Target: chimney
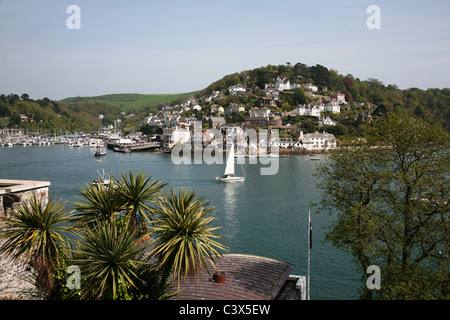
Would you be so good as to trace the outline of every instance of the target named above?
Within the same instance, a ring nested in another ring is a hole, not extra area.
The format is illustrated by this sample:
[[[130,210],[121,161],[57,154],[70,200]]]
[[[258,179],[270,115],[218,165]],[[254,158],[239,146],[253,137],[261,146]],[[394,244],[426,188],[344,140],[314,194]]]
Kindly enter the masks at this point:
[[[226,279],[226,275],[225,272],[217,272],[213,274],[213,281],[216,283],[225,283]]]

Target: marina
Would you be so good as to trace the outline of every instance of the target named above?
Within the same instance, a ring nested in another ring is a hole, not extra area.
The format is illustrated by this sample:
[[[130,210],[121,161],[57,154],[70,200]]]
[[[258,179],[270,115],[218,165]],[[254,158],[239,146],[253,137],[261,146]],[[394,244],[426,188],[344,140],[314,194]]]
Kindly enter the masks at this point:
[[[305,276],[307,272],[308,227],[308,209],[311,208],[311,216],[314,232],[311,253],[311,299],[357,299],[360,282],[360,274],[355,269],[349,256],[324,242],[324,230],[334,219],[326,213],[316,213],[310,204],[320,199],[320,191],[315,188],[317,181],[313,175],[317,161],[312,160],[309,155],[298,155],[288,158],[279,158],[280,163],[278,174],[269,176],[260,175],[261,164],[249,164],[249,160],[243,164],[246,180],[238,183],[220,183],[214,178],[223,174],[225,166],[225,154],[223,163],[210,165],[205,164],[177,165],[172,162],[170,154],[160,151],[127,154],[116,152],[108,152],[98,163],[94,156],[95,149],[86,144],[79,147],[70,147],[68,143],[43,146],[38,145],[6,147],[0,148],[0,166],[2,179],[13,179],[47,181],[51,182],[50,191],[53,200],[61,199],[69,204],[77,200],[79,189],[91,183],[96,178],[100,178],[99,183],[104,182],[108,173],[119,177],[121,172],[140,171],[169,184],[166,188],[184,188],[196,190],[199,195],[204,195],[214,209],[215,225],[221,228],[216,232],[226,237],[222,242],[229,247],[226,253],[259,255],[288,262],[295,266],[292,274]],[[326,161],[327,154],[314,154],[322,161]]]

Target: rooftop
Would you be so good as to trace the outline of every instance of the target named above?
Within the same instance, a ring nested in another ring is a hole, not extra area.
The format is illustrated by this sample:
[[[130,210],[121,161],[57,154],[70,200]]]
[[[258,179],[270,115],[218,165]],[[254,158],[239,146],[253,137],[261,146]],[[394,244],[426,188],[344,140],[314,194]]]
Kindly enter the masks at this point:
[[[225,254],[221,258],[216,260],[217,266],[217,271],[214,271],[209,262],[206,262],[211,275],[205,270],[195,278],[188,278],[181,280],[180,287],[180,293],[172,298],[174,300],[272,300],[277,298],[280,294],[285,285],[294,266],[285,262],[265,257],[245,254]],[[225,281],[221,283],[213,281],[214,272],[225,273]],[[170,292],[177,291],[177,283],[175,280]]]

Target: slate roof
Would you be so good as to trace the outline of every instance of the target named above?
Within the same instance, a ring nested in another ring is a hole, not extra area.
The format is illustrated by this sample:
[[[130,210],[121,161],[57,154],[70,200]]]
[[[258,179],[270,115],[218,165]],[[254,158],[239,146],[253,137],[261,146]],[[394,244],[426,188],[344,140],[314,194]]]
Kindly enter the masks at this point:
[[[180,282],[180,293],[172,298],[172,300],[273,300],[278,296],[294,267],[293,265],[285,262],[260,256],[244,254],[226,254],[216,261],[219,270],[213,270],[208,261],[207,265],[211,275],[205,270],[196,278],[188,278]],[[213,273],[217,271],[224,272],[227,280],[223,283],[215,283],[213,280]],[[170,291],[173,292],[177,290],[177,282],[175,280]]]

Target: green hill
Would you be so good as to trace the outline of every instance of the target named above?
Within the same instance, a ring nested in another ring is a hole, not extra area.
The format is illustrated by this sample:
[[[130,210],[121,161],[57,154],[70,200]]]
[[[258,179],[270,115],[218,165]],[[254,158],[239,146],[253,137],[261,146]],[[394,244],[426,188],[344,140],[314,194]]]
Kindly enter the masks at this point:
[[[345,95],[345,99],[348,104],[344,111],[338,116],[343,124],[349,128],[357,126],[357,118],[362,115],[372,113],[376,115],[384,113],[407,113],[421,118],[430,123],[437,123],[450,132],[450,88],[431,88],[424,90],[416,88],[400,89],[394,84],[385,85],[382,81],[372,78],[362,80],[350,74],[345,75],[339,74],[336,70],[320,65],[310,66],[300,63],[292,64],[288,63],[284,65],[269,65],[224,76],[222,79],[216,81],[200,92],[200,94],[209,94],[214,91],[226,91],[229,87],[240,83],[245,84],[258,96],[264,95],[262,91],[267,83],[272,83],[278,78],[286,79],[293,83],[305,84],[310,83],[316,85],[319,90],[318,95],[328,95],[334,92],[339,92]],[[295,109],[298,104],[313,102],[315,100],[304,96],[301,89],[296,95],[295,89],[290,92],[280,92],[280,98],[277,102],[277,108],[282,111],[290,111]],[[233,102],[247,103],[244,98]],[[249,100],[254,104],[254,99]]]
[[[122,111],[127,112],[131,110],[139,110],[145,107],[152,108],[150,107],[155,107],[161,104],[166,104],[179,99],[186,99],[193,95],[197,94],[197,92],[188,92],[190,93],[168,94],[132,94],[134,93],[126,94],[111,94],[99,96],[87,97],[72,97],[61,100],[60,102],[68,104],[91,103],[103,103],[119,107]]]

